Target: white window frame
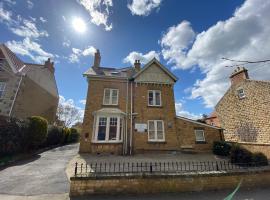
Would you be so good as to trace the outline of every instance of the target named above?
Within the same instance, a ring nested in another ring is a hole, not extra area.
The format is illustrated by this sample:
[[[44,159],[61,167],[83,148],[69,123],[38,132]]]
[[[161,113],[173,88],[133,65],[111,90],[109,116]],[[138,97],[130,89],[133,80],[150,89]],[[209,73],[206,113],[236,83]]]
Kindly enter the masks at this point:
[[[94,126],[94,133],[92,138],[92,142],[97,143],[118,143],[122,142],[124,127],[124,121],[123,123],[124,118],[119,115],[98,115],[95,117]],[[102,118],[107,118],[106,123],[106,127],[105,140],[98,140],[98,135],[99,123],[99,119]],[[117,118],[117,125],[116,140],[109,140],[109,136],[110,122],[110,118]],[[120,135],[120,121],[122,118],[122,129],[121,131],[122,135]]]
[[[195,129],[195,138],[196,142],[205,142],[206,141],[205,138],[204,130],[202,129]],[[197,132],[202,132],[203,139],[202,140],[198,139],[197,134]]]
[[[148,97],[147,102],[148,100],[148,106],[159,107],[163,106],[162,105],[162,99],[161,95],[162,95],[160,90],[148,90]],[[156,93],[159,93],[160,95],[160,105],[157,105],[156,102]],[[154,93],[153,94],[153,105],[150,104],[149,97],[150,92]]]
[[[107,88],[104,89],[103,101],[103,105],[114,105],[118,105],[119,93],[119,89]],[[117,91],[117,102],[114,104],[112,102],[112,97],[113,91]],[[105,100],[105,96],[106,90],[109,90],[110,92],[109,103],[106,103]]]
[[[242,99],[246,97],[245,92],[243,88],[239,88],[238,90],[237,88],[237,94],[239,99]],[[240,92],[241,91],[243,92]]]
[[[6,86],[6,82],[2,81],[0,81],[0,93],[1,91],[0,95],[0,99],[3,98],[5,92]]]
[[[164,121],[162,120],[148,120],[148,129],[147,127],[148,133],[148,141],[151,142],[165,142],[165,134],[164,125]],[[154,122],[155,137],[154,139],[150,139],[149,134],[149,124],[150,122]],[[158,139],[157,132],[157,122],[162,122],[162,123],[163,139]]]

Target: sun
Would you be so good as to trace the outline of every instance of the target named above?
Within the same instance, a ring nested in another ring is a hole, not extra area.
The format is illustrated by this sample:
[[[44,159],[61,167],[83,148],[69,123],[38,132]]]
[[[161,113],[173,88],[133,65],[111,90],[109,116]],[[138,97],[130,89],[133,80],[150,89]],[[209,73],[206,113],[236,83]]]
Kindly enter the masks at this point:
[[[74,17],[72,21],[72,25],[75,30],[80,33],[84,33],[86,30],[86,24],[83,19],[82,19],[78,17]]]

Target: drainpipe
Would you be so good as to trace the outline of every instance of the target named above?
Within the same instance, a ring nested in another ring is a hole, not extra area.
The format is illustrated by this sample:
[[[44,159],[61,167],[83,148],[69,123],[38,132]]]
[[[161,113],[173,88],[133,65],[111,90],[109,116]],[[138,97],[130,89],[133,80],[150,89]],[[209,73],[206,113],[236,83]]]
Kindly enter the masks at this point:
[[[21,75],[18,87],[17,87],[15,95],[13,100],[12,103],[9,114],[9,117],[11,117],[11,115],[15,102],[15,101],[17,97],[20,86],[23,78],[23,75]]]
[[[123,135],[123,143],[124,141],[123,148],[123,154],[124,156],[127,152],[127,136],[128,126],[127,128],[128,124],[128,102],[129,100],[128,101],[129,97],[128,96],[129,92],[128,94],[129,88],[129,79],[127,79],[126,95],[126,114],[125,127],[125,131]]]
[[[131,82],[131,104],[130,119],[130,142],[129,146],[130,144],[130,149],[129,153],[131,156],[132,152],[132,139],[133,129],[132,131],[133,127],[133,93],[132,88],[133,90],[133,85],[132,83],[134,82]]]

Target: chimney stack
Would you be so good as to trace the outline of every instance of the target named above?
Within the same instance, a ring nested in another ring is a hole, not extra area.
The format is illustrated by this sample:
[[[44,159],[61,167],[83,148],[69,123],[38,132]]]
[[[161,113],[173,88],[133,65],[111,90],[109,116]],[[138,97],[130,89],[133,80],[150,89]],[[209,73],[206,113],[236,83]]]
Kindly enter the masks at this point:
[[[134,65],[135,69],[136,72],[140,71],[141,67],[141,65],[140,60],[135,60],[135,61]]]
[[[99,67],[100,67],[101,58],[99,49],[97,49],[97,50],[94,57],[94,67],[98,68]]]
[[[231,75],[230,77],[231,81],[231,85],[235,85],[247,79],[249,79],[248,70],[246,68],[242,67],[237,67]]]
[[[55,62],[51,62],[49,57],[47,61],[46,60],[44,65],[45,67],[45,68],[49,69],[53,74],[55,72],[54,63]]]

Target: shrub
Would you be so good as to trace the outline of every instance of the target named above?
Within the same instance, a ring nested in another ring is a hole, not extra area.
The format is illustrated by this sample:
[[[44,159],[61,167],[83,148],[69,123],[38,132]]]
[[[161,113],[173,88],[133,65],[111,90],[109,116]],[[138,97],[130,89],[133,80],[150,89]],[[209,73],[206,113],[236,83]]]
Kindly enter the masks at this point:
[[[55,126],[51,126],[50,128],[49,126],[48,133],[46,143],[49,146],[53,145],[62,144],[64,141],[64,134],[62,128]]]
[[[226,156],[230,155],[231,148],[231,144],[229,144],[224,141],[215,141],[213,144],[213,153],[217,155],[224,156]]]
[[[268,160],[266,156],[262,153],[260,152],[256,152],[258,153],[253,153],[252,158],[252,162],[257,166],[267,166],[268,164]]]
[[[77,130],[76,128],[70,128],[70,133],[68,141],[68,143],[74,143],[79,141],[79,137],[80,135]]]
[[[251,163],[252,161],[252,153],[246,149],[238,145],[233,145],[231,152],[231,162],[234,163],[242,164]]]
[[[20,152],[24,150],[24,143],[27,130],[27,121],[17,120],[19,119],[2,117],[0,119],[0,154],[1,156],[5,155],[9,155]]]
[[[63,140],[64,144],[67,144],[69,140],[71,132],[69,128],[65,127],[62,129],[64,136],[64,142]]]
[[[37,147],[44,143],[46,140],[47,134],[48,124],[47,120],[41,117],[37,116],[33,116],[29,118],[28,136],[28,145],[31,147]]]

